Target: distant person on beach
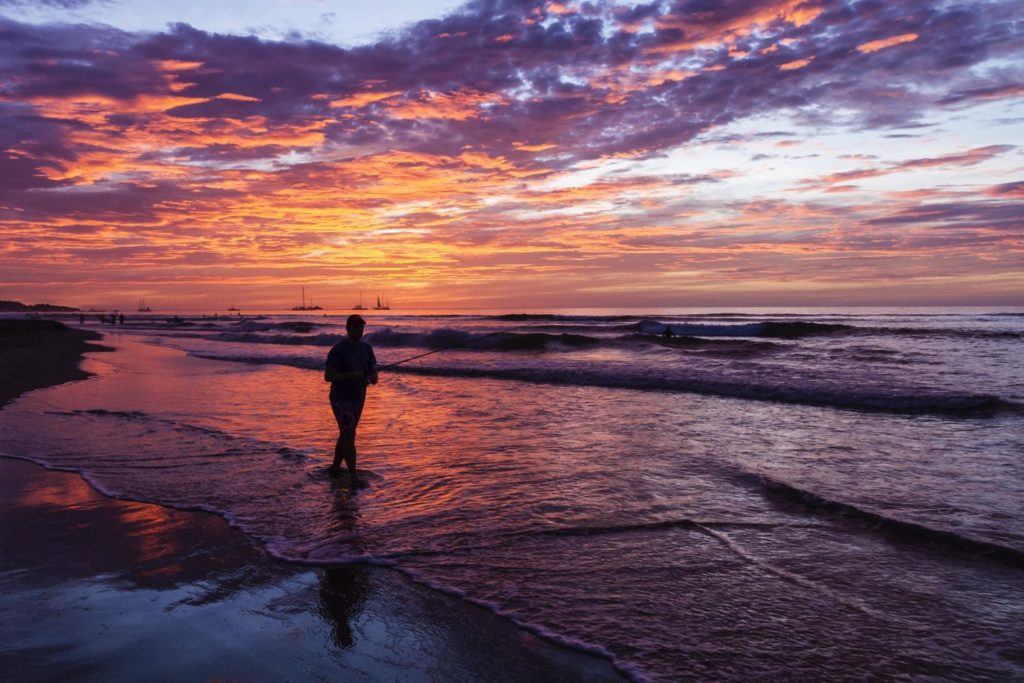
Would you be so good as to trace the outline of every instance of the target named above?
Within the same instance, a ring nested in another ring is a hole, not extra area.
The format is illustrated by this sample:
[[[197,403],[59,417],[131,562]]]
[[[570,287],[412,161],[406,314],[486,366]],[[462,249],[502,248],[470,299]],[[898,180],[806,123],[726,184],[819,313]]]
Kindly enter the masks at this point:
[[[80,321],[80,325],[84,325],[85,323],[85,317],[83,313],[80,313],[79,317]]]
[[[663,338],[672,338],[676,336],[670,325],[666,325],[663,334]]]
[[[125,322],[125,317],[123,313],[122,313],[120,314],[119,315],[119,324],[123,326]]]
[[[347,336],[332,347],[326,359],[324,380],[331,383],[330,404],[339,429],[339,436],[336,444],[333,462],[329,469],[330,476],[335,477],[340,473],[341,460],[345,460],[352,486],[362,486],[356,467],[356,430],[364,405],[367,386],[378,382],[375,355],[370,345],[361,340],[366,322],[360,315],[353,314],[348,317],[346,324]]]

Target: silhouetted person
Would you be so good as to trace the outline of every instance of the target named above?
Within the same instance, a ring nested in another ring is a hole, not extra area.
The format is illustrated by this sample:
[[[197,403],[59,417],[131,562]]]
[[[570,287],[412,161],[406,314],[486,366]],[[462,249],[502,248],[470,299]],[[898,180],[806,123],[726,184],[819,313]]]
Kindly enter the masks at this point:
[[[676,336],[674,332],[670,326],[666,325],[662,336],[665,338],[672,338]]]
[[[369,344],[361,341],[366,323],[361,316],[354,314],[348,317],[346,324],[347,336],[332,347],[327,357],[324,377],[325,381],[331,382],[330,403],[339,431],[333,462],[329,469],[330,476],[337,476],[340,472],[341,460],[345,461],[353,486],[361,486],[356,467],[356,430],[365,401],[367,384],[376,384],[378,380],[375,355]]]
[[[125,322],[125,317],[123,313],[122,313],[120,314],[119,315],[119,324],[123,326]]]
[[[80,313],[79,317],[80,321],[80,325],[84,325],[85,323],[85,317],[83,313]]]

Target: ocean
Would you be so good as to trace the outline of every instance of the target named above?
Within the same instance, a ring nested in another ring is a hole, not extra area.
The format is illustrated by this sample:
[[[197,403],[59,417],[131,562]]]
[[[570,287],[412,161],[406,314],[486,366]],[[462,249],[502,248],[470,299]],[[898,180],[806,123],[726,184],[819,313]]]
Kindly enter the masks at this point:
[[[360,469],[367,469],[370,488],[356,492],[324,475],[337,436],[321,372],[327,351],[344,333],[345,312],[267,312],[245,317],[194,313],[129,315],[124,327],[90,322],[118,352],[90,354],[83,366],[94,378],[31,393],[0,412],[0,453],[79,473],[107,495],[220,514],[280,559],[315,565],[368,564],[392,568],[434,588],[486,607],[553,641],[606,656],[635,680],[866,679],[1024,679],[1024,309],[955,309],[704,309],[432,312],[368,311],[366,337],[382,366],[429,354],[381,371],[381,383],[370,388],[358,440]]]

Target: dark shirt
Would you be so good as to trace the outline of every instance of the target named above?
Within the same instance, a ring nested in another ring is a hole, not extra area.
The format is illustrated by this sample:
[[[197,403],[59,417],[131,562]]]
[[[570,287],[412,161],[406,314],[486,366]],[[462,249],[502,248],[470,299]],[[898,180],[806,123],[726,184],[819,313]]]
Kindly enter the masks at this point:
[[[338,373],[347,373],[357,371],[363,372],[364,377],[356,380],[337,381],[331,382],[330,398],[337,399],[361,403],[365,400],[367,376],[376,369],[376,359],[371,346],[363,341],[354,341],[346,337],[333,346],[329,352],[326,361],[326,366],[333,367]]]

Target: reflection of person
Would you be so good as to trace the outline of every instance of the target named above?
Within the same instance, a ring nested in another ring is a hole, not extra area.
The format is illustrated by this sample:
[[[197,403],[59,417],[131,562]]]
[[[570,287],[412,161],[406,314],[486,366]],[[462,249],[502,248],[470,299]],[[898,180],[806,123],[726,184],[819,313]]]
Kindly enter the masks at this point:
[[[347,336],[332,347],[327,357],[324,379],[331,383],[330,404],[339,429],[333,462],[329,469],[331,476],[337,476],[340,472],[341,460],[345,461],[352,485],[359,487],[362,483],[357,476],[355,439],[356,431],[365,400],[367,384],[377,384],[376,360],[371,346],[361,340],[366,322],[361,316],[354,314],[348,317],[346,324]]]
[[[363,610],[373,589],[371,570],[361,566],[343,565],[317,570],[320,577],[320,613],[331,626],[332,636],[337,645],[343,648],[354,647],[356,639],[356,621]],[[358,497],[344,490],[338,490],[334,497],[335,520],[333,526],[351,554],[365,555],[367,551],[365,540],[360,532],[360,511]]]
[[[320,569],[320,594],[322,614],[329,619],[333,637],[338,646],[347,649],[355,646],[355,639],[352,628],[352,623],[362,612],[372,588],[370,572],[365,567],[346,566]]]

